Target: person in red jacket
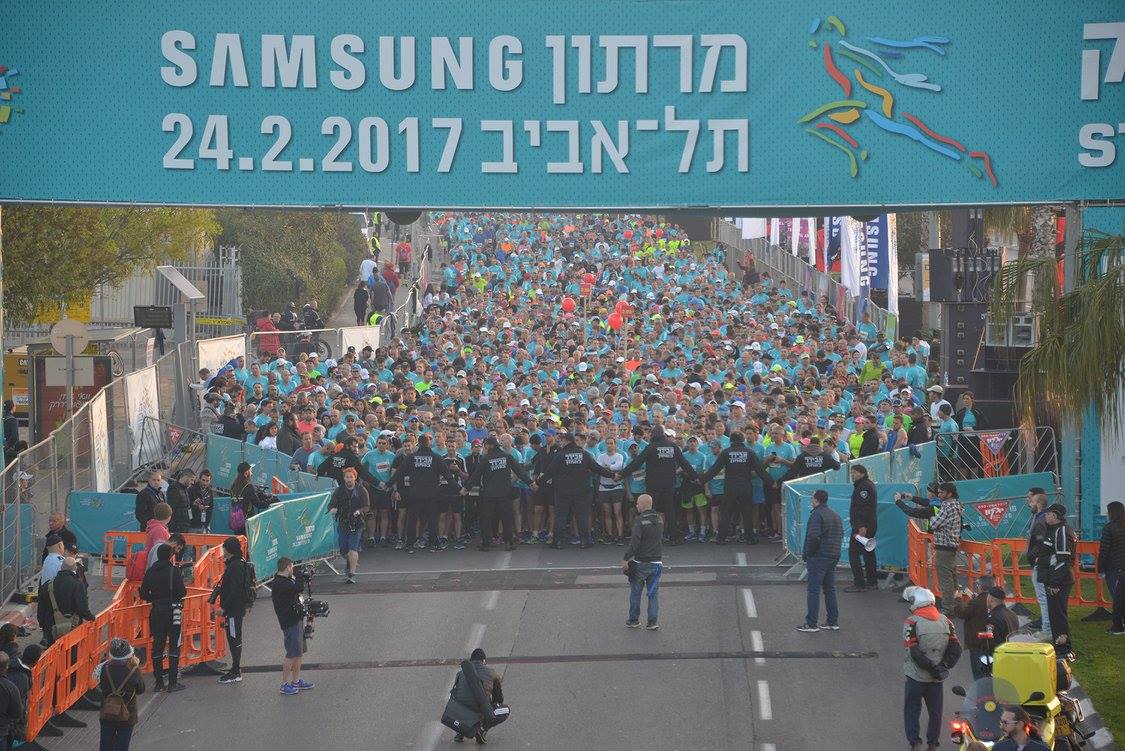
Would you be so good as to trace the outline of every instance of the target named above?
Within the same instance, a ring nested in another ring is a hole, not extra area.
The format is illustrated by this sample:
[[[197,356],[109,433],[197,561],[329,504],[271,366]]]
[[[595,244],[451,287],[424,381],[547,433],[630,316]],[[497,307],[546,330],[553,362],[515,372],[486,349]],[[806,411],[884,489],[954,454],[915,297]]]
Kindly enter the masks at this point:
[[[399,275],[395,270],[393,264],[388,262],[384,266],[382,274],[383,278],[391,289],[392,299],[398,288],[400,281]]]
[[[275,333],[280,331],[277,324],[280,319],[280,314],[274,312],[274,314],[262,317],[257,320],[255,325],[258,332],[263,332],[258,338],[258,350],[262,355],[276,353],[281,347],[279,336]]]

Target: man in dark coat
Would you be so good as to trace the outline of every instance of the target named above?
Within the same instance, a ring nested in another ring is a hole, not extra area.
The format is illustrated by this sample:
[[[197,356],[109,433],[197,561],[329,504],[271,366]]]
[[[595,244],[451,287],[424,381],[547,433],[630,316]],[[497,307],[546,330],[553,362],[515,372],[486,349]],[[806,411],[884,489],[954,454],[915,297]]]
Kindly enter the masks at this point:
[[[37,614],[38,621],[43,633],[44,640],[50,645],[57,638],[54,632],[55,621],[55,604],[61,616],[68,619],[75,615],[79,616],[79,622],[92,621],[96,618],[89,608],[87,591],[77,573],[77,560],[72,557],[67,557],[63,561],[61,570],[53,579],[40,585]]]
[[[146,486],[138,492],[135,502],[135,517],[139,525],[140,531],[145,531],[148,521],[153,518],[155,506],[159,503],[166,502],[163,486],[163,472],[157,469],[150,473]]]
[[[874,550],[869,550],[856,540],[856,535],[871,539],[876,537],[877,529],[877,493],[876,488],[869,478],[866,468],[858,464],[853,464],[848,468],[854,485],[849,512],[851,530],[849,544],[849,559],[853,575],[854,586],[845,588],[845,592],[861,592],[877,588],[876,558]]]
[[[488,707],[481,707],[476,697],[476,693],[466,681],[463,672],[459,672],[453,686],[452,697],[459,703],[479,713],[483,719],[481,728],[476,737],[477,744],[485,745],[485,736],[493,708],[504,703],[500,676],[486,664],[486,655],[482,648],[475,648],[471,654],[470,660],[482,685],[483,691],[492,704]],[[453,740],[459,743],[465,739],[458,733]]]
[[[655,510],[665,516],[671,546],[681,545],[683,539],[679,531],[677,517],[675,485],[677,466],[681,469],[686,479],[699,480],[698,476],[691,464],[687,461],[679,447],[668,438],[660,425],[652,428],[650,444],[618,473],[625,479],[644,464],[646,469],[645,482],[645,491],[653,497]],[[558,523],[558,511],[556,507],[556,526]]]

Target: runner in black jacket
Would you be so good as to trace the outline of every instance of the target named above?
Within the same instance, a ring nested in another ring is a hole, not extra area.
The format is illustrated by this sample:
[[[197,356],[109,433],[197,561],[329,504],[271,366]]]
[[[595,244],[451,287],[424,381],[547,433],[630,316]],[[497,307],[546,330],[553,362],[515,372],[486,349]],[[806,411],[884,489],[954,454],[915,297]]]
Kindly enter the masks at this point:
[[[413,554],[417,540],[417,523],[420,516],[426,527],[431,544],[436,550],[437,540],[438,507],[440,492],[438,478],[443,477],[450,483],[455,477],[439,456],[432,452],[429,435],[423,434],[418,437],[418,447],[416,451],[403,455],[402,459],[392,475],[391,484],[396,485],[400,478],[409,482],[410,496],[406,518],[406,551]]]
[[[629,476],[642,465],[646,466],[645,485],[646,492],[653,497],[655,510],[664,514],[670,538],[670,544],[674,546],[682,543],[682,537],[679,533],[674,490],[677,466],[681,468],[686,477],[698,480],[698,475],[683,455],[679,447],[667,438],[662,427],[657,426],[652,429],[651,441],[642,452],[621,470],[620,476],[624,478]]]
[[[742,432],[734,431],[730,436],[731,445],[721,451],[713,465],[699,479],[704,485],[725,469],[725,481],[720,514],[720,524],[716,542],[723,545],[727,538],[733,536],[731,525],[732,510],[741,512],[749,541],[753,543],[757,542],[754,519],[754,505],[752,501],[752,475],[757,474],[766,487],[772,487],[774,482],[763,466],[754,452],[747,447]]]
[[[592,484],[594,475],[614,477],[614,473],[598,464],[589,453],[577,445],[577,439],[584,437],[581,433],[567,435],[562,445],[550,458],[542,475],[553,483],[555,507],[553,548],[560,549],[563,531],[567,526],[569,514],[574,513],[582,548],[592,548],[589,531],[592,496]]]
[[[802,448],[801,452],[786,472],[780,479],[781,483],[791,480],[831,470],[839,469],[841,465],[831,454],[824,451],[820,444],[814,442],[807,438],[802,440]],[[807,445],[803,443],[806,439],[810,441]]]
[[[485,439],[486,452],[466,482],[462,494],[467,495],[470,489],[480,483],[480,515],[481,541],[480,550],[487,552],[490,548],[494,516],[499,512],[506,548],[510,551],[516,548],[513,531],[513,511],[511,501],[517,492],[512,483],[512,474],[530,486],[534,484],[517,460],[500,448],[498,440],[493,435]]]

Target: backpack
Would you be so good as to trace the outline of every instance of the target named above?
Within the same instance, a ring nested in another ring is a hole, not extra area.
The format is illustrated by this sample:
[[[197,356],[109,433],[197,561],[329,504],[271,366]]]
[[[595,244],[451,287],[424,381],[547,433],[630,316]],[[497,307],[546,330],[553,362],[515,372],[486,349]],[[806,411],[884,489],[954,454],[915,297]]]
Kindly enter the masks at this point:
[[[228,520],[229,527],[232,531],[237,532],[244,533],[246,528],[247,517],[240,499],[232,505]]]
[[[136,582],[142,582],[147,566],[147,561],[149,550],[147,546],[144,549],[137,551],[130,552],[126,560],[126,580]]]
[[[257,590],[255,586],[256,576],[256,569],[253,563],[249,561],[244,561],[243,593],[247,611],[251,609],[256,601],[257,597]]]
[[[110,693],[104,695],[100,712],[100,720],[114,722],[129,722],[131,718],[128,702],[121,693],[121,689],[116,686],[107,668],[106,678],[111,689]],[[138,667],[133,667],[123,680],[123,687],[127,686]]]
[[[55,584],[58,579],[53,579],[48,584],[47,589],[52,610],[53,622],[51,633],[53,640],[57,640],[77,627],[81,622],[81,617],[77,612],[68,616],[62,613],[58,605],[55,593]]]

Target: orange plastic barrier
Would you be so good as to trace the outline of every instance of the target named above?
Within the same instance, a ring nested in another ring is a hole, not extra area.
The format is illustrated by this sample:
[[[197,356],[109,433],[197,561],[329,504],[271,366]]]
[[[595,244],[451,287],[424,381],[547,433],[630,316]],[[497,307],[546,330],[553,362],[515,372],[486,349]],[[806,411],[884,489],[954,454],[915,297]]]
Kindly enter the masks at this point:
[[[1010,594],[1009,602],[1037,603],[1033,590],[1031,569],[1025,562],[1027,540],[1022,538],[998,538],[988,542],[962,541],[961,548],[968,558],[968,567],[959,567],[958,574],[966,579],[973,592],[982,576],[990,576]],[[1075,585],[1067,602],[1072,605],[1112,607],[1112,601],[1105,589],[1103,580],[1093,571],[1084,571],[1077,564],[1084,555],[1097,558],[1100,545],[1095,541],[1079,541],[1076,547],[1074,574]],[[908,573],[912,584],[929,587],[937,594],[941,594],[936,584],[936,577],[933,573],[933,535],[923,531],[911,520],[908,526]],[[1094,596],[1088,597],[1083,594],[1083,582],[1092,581]]]
[[[149,623],[150,604],[139,600],[136,582],[121,582],[109,606],[99,613],[94,621],[83,623],[47,648],[33,669],[28,700],[27,740],[34,740],[48,719],[70,707],[96,684],[92,671],[106,657],[110,640],[117,637],[125,638],[136,647],[148,649],[151,638]],[[186,535],[188,545],[195,546],[197,553],[184,604],[182,627],[181,667],[219,659],[227,653],[224,633],[215,607],[208,603],[211,592],[221,579],[224,568],[221,545],[225,535]],[[114,532],[106,533],[105,541],[108,581],[112,578],[111,562],[123,567],[124,558],[112,556],[115,542],[125,540],[127,550],[139,541],[144,544],[144,532]],[[146,661],[141,670],[151,672],[151,664]],[[244,552],[247,544],[245,537],[240,537]]]
[[[117,585],[124,577],[124,572],[127,559],[131,552],[143,549],[147,539],[146,533],[129,531],[112,531],[105,534],[103,545],[102,561],[104,565],[102,581],[106,590]],[[198,534],[184,534],[186,546],[194,550],[194,559],[198,560],[206,550],[220,545],[226,539],[226,535]],[[123,544],[124,553],[118,554],[117,548]]]

